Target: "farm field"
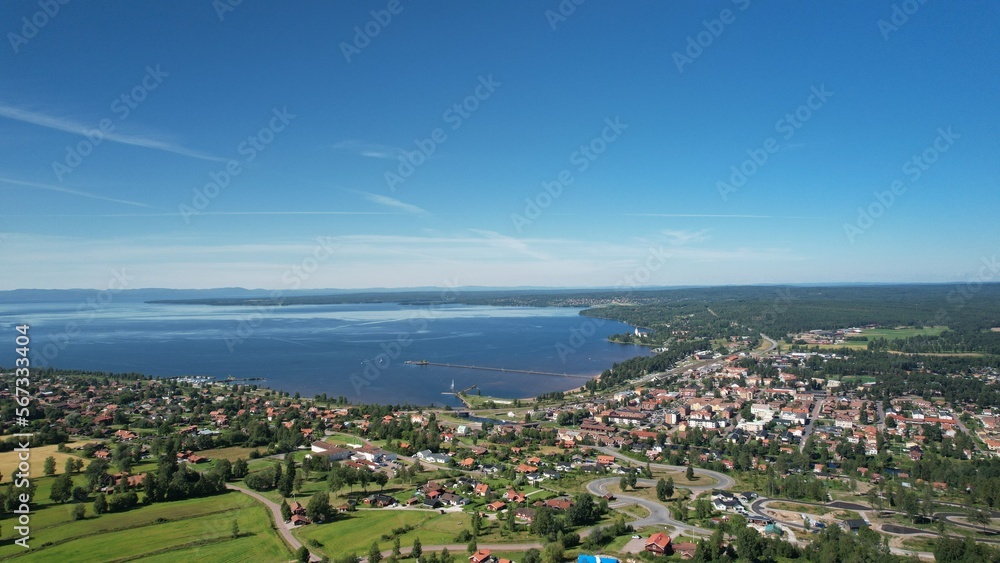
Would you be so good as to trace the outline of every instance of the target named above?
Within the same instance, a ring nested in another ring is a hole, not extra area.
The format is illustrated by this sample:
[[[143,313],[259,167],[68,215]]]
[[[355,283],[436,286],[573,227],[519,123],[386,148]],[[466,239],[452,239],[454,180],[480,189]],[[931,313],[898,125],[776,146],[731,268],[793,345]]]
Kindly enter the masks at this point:
[[[254,500],[242,494],[233,492],[216,496],[143,506],[126,512],[93,515],[91,503],[86,503],[89,512],[84,520],[73,521],[70,515],[71,503],[63,505],[41,504],[32,518],[31,549],[27,551],[11,542],[12,526],[9,520],[2,522],[6,537],[0,544],[0,559],[23,561],[94,561],[107,562],[131,560],[140,557],[155,556],[163,561],[191,560],[207,557],[212,560],[237,560],[225,554],[240,554],[240,559],[245,559],[248,554],[259,560],[283,560],[291,557],[291,553],[274,532],[266,509]],[[234,519],[239,527],[240,537],[232,538]],[[134,541],[138,534],[142,542]],[[44,489],[40,482],[39,493]]]
[[[70,458],[83,459],[86,467],[90,460],[76,454],[59,452],[57,444],[42,446],[32,446],[30,450],[31,477],[36,478],[42,475],[44,459],[51,456],[55,459],[57,474],[63,472],[66,460]],[[12,451],[0,453],[0,482],[8,483],[12,480],[11,476],[16,472],[19,461],[17,452]],[[83,444],[82,442],[66,444],[71,449]]]

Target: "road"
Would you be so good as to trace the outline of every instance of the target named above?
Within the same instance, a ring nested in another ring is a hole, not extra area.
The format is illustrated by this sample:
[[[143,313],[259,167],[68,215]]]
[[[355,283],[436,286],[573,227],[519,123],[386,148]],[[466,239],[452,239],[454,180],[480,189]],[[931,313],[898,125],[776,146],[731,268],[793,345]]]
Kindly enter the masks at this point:
[[[712,477],[717,483],[705,485],[678,485],[676,486],[698,492],[705,491],[709,491],[715,489],[728,489],[735,486],[735,481],[727,475],[719,472],[693,467],[694,475]],[[636,465],[644,465],[644,463],[628,457],[616,450],[606,447],[598,447],[597,450],[605,454],[613,456],[618,459],[628,461]],[[687,467],[683,466],[649,463],[650,469],[657,469],[665,471],[678,471],[682,472],[686,471]]]
[[[752,354],[754,356],[758,358],[769,354],[777,348],[777,342],[768,336],[763,333],[760,333],[760,336],[769,342],[769,347],[765,350],[761,352]]]
[[[871,511],[871,508],[860,504],[841,501],[835,501],[831,503],[820,503],[801,501],[789,499],[763,498],[755,499],[750,508],[751,511],[762,516],[767,516],[763,511],[769,502],[779,501],[818,506],[822,506],[839,509],[855,510],[861,512],[864,518],[864,512]],[[936,559],[932,552],[917,551],[894,547],[890,547],[890,552],[895,555],[910,556],[932,561]],[[808,529],[801,521],[797,522],[784,521],[768,516],[776,522],[787,528]],[[807,545],[808,540],[799,540],[791,542],[801,546]],[[866,516],[865,521],[871,521]]]
[[[702,360],[698,360],[686,365],[679,366],[663,372],[655,372],[642,377],[634,382],[637,384],[647,383],[656,379],[666,376],[674,376],[689,370],[697,370],[708,365],[719,362],[719,359],[714,359]]]
[[[303,544],[291,534],[292,525],[284,522],[279,505],[259,494],[248,489],[227,483],[226,487],[250,496],[270,509],[277,530],[291,547],[293,551],[297,551]],[[310,561],[321,561],[319,557],[310,551]]]
[[[866,511],[872,511],[871,507],[861,504],[842,501],[836,501],[829,503],[821,503],[790,499],[758,497],[750,506],[751,511],[761,515],[765,515],[763,510],[769,502],[789,502],[799,504],[826,507],[841,510]],[[790,524],[795,526],[804,527],[800,524]]]
[[[973,444],[974,451],[979,451],[980,449],[978,440],[976,435],[970,432],[966,426],[961,420],[958,416],[954,416],[954,420],[956,424],[965,434],[969,436]]]
[[[673,518],[668,508],[660,503],[642,498],[619,493],[611,506],[619,507],[631,504],[636,504],[645,508],[650,512],[649,516],[630,522],[633,527],[637,528],[661,525],[669,525],[687,534],[704,535],[711,535],[711,530],[685,524]],[[607,486],[620,482],[618,478],[602,478],[588,483],[586,487],[589,493],[602,497],[608,493]],[[640,479],[637,483],[648,486],[655,486],[656,481],[649,479]]]
[[[629,522],[636,528],[664,525],[672,526],[677,530],[690,535],[710,536],[713,530],[688,525],[674,519],[666,506],[650,500],[625,494],[617,494],[616,502],[611,503],[611,507],[619,507],[631,504],[637,504],[647,509],[651,515]],[[695,486],[677,486],[696,491],[731,488],[736,482],[726,474],[694,467],[694,474],[714,478],[717,482],[713,485]],[[518,544],[478,544],[479,548],[494,551],[523,551],[534,548],[540,550],[543,546],[539,543],[520,543]],[[586,487],[589,493],[602,496],[608,493],[607,488],[610,484],[619,482],[621,478],[615,477],[597,479],[588,483]],[[421,546],[424,552],[439,551],[446,548],[452,553],[463,553],[468,545],[462,544]],[[661,464],[650,464],[650,469],[685,471],[686,467]],[[631,462],[636,461],[608,448],[596,448],[600,451]],[[639,479],[638,483],[647,486],[655,486],[656,481],[649,479]],[[581,539],[587,537],[595,528],[589,528],[580,532]],[[401,554],[409,554],[412,548],[401,548]],[[383,558],[391,555],[391,550],[382,551]],[[362,563],[367,563],[367,558],[362,558]]]
[[[815,404],[805,427],[804,428],[800,444],[800,451],[803,450],[807,440],[813,430],[814,422],[819,416],[823,405],[826,399],[819,399]]]
[[[883,401],[876,401],[877,419],[877,428],[878,432],[884,432],[885,428],[885,415]]]

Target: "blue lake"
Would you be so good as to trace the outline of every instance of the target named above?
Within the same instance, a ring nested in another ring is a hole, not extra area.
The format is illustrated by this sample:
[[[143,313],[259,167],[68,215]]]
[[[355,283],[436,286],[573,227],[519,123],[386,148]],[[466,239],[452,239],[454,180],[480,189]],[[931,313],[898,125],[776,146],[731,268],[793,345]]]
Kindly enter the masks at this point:
[[[461,405],[448,391],[477,385],[483,394],[515,399],[582,386],[586,379],[404,364],[411,360],[593,376],[617,362],[649,352],[643,347],[607,343],[607,335],[633,330],[626,324],[579,316],[580,309],[447,305],[413,306],[393,304],[311,305],[262,308],[150,304],[120,296],[104,296],[106,303],[99,302],[94,296],[30,302],[0,300],[0,334],[9,334],[9,346],[0,346],[0,365],[14,365],[14,325],[29,323],[33,366],[138,373],[164,377],[200,375],[217,377],[265,378],[261,385],[306,395],[346,396],[353,402]]]

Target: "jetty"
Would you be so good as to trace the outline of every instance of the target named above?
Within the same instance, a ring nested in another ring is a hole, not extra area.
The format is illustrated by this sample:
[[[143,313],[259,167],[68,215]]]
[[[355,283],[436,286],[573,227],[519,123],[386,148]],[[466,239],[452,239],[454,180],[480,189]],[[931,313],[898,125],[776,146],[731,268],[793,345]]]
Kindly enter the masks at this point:
[[[560,373],[529,370],[501,368],[497,367],[454,364],[446,363],[432,362],[425,360],[408,360],[403,363],[411,365],[430,366],[479,370],[519,374],[540,375],[556,377],[590,379],[593,377],[587,375]]]

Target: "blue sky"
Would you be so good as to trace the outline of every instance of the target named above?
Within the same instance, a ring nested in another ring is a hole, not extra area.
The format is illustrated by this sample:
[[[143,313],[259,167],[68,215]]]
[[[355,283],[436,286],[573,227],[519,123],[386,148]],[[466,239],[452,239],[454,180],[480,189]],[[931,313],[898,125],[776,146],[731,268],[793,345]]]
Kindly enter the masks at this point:
[[[210,4],[67,3],[50,17],[36,0],[0,3],[6,43],[0,50],[0,264],[0,288],[105,288],[122,272],[131,287],[357,288],[460,285],[574,286],[970,280],[997,251],[1000,201],[1000,76],[1000,6],[991,2],[832,2],[821,5],[751,0],[689,3],[584,3],[562,16],[559,2],[449,3],[244,3],[224,11]]]

